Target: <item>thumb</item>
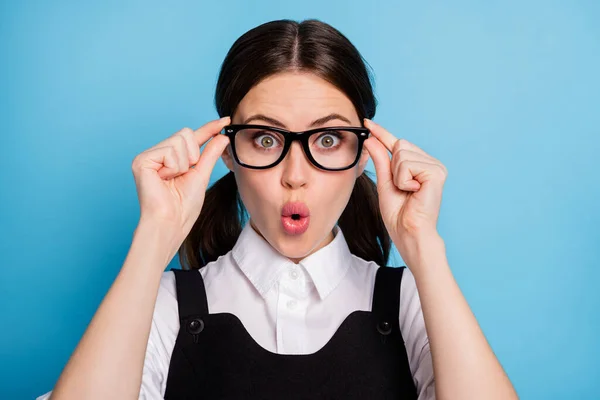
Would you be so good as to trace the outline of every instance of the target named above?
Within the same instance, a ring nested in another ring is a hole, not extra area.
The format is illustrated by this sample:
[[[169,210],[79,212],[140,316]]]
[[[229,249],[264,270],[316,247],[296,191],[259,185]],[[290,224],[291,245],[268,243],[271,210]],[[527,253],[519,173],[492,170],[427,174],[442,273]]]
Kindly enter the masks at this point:
[[[393,186],[393,177],[391,171],[391,163],[390,156],[387,149],[375,136],[370,136],[364,143],[364,145],[367,149],[372,159],[375,166],[377,179],[377,186],[379,190],[386,190],[391,183]]]

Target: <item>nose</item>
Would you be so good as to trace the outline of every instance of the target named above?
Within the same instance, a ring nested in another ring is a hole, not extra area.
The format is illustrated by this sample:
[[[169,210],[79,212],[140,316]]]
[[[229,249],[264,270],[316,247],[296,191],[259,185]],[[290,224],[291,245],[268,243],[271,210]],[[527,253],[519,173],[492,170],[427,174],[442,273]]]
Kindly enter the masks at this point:
[[[282,185],[291,189],[294,189],[302,187],[306,185],[308,176],[312,167],[309,159],[307,158],[301,145],[298,141],[294,141],[284,159],[281,163],[283,167],[282,180]]]

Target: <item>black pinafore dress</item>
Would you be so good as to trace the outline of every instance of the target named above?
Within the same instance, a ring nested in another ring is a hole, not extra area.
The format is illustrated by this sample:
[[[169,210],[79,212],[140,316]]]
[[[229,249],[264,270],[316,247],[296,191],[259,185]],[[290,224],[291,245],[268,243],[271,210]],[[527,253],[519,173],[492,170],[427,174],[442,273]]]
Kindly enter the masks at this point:
[[[203,278],[198,270],[175,270],[180,326],[170,363],[165,396],[166,400],[185,399],[396,399],[415,400],[417,395],[399,325],[400,284],[404,267],[385,267],[377,269],[371,311],[357,310],[350,313],[323,347],[312,354],[279,354],[268,351],[253,339],[237,316],[231,313],[209,313]]]

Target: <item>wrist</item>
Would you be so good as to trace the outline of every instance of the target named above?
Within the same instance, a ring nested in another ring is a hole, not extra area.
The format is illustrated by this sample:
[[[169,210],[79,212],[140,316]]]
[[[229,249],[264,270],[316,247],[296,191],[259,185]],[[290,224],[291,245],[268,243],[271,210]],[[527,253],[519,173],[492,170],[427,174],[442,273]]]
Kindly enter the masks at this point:
[[[138,224],[134,232],[134,235],[141,231],[152,232],[157,236],[160,236],[165,239],[169,238],[173,241],[178,241],[180,234],[179,236],[180,231],[177,226],[169,221],[163,219],[145,216],[141,216],[138,222]]]
[[[443,239],[437,231],[421,232],[417,234],[406,237],[401,240],[393,240],[402,258],[413,273],[418,273],[423,272],[444,264],[446,254],[445,243]]]
[[[167,224],[161,223],[159,221],[148,219],[141,219],[134,231],[131,249],[130,252],[136,252],[143,253],[145,258],[149,256],[152,264],[157,264],[157,268],[164,270],[178,251],[183,241],[175,228]]]

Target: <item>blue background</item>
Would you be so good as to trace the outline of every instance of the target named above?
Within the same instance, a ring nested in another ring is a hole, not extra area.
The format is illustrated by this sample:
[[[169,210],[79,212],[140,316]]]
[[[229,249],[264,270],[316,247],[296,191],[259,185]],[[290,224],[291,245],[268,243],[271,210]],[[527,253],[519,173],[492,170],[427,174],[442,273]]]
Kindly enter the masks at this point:
[[[600,182],[597,159],[600,148],[600,2],[588,1],[468,1],[440,2],[375,1],[371,2],[324,1],[273,2],[110,1],[85,4],[73,1],[16,1],[0,4],[1,79],[0,98],[1,156],[0,399],[31,398],[50,390],[125,259],[140,212],[131,167],[133,156],[186,126],[197,127],[217,117],[212,100],[220,63],[236,38],[259,23],[282,18],[318,18],[340,29],[359,49],[374,70],[379,106],[375,120],[399,137],[406,137],[449,167],[439,225],[453,272],[497,355],[523,399],[600,399],[600,296],[598,290],[600,255]],[[226,173],[221,159],[212,175],[213,181]],[[390,264],[403,262],[396,251]]]

